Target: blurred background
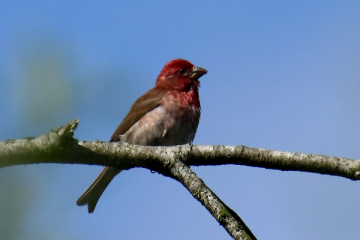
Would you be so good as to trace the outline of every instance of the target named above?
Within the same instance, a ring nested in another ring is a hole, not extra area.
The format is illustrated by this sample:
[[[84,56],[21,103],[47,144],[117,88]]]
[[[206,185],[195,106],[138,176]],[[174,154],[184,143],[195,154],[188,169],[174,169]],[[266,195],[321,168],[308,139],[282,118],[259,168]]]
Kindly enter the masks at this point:
[[[74,136],[81,140],[108,140],[135,100],[154,85],[156,77],[166,62],[175,58],[184,58],[208,70],[208,74],[201,78],[201,90],[202,116],[194,144],[243,145],[268,149],[318,154],[360,159],[360,2],[355,0],[333,1],[196,1],[35,1],[13,0],[0,3],[0,140],[38,136],[75,118],[81,119]],[[76,200],[95,178],[103,167],[79,165],[39,164],[0,169],[0,239],[231,239],[227,233],[200,204],[179,183],[144,169],[125,171],[115,178],[101,198],[94,213],[89,216],[86,207],[76,207]],[[286,172],[241,166],[218,166],[214,167],[192,167],[198,175],[229,207],[236,211],[259,239],[357,239],[360,234],[360,183],[337,177],[306,173]]]

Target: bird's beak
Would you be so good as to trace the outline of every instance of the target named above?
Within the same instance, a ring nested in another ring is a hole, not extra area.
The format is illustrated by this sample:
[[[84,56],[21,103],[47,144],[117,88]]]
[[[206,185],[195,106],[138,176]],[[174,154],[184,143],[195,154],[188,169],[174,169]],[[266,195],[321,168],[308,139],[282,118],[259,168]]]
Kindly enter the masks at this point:
[[[203,68],[199,67],[193,67],[192,71],[190,75],[191,80],[192,79],[196,79],[196,80],[198,79],[202,76],[207,73],[207,70]]]

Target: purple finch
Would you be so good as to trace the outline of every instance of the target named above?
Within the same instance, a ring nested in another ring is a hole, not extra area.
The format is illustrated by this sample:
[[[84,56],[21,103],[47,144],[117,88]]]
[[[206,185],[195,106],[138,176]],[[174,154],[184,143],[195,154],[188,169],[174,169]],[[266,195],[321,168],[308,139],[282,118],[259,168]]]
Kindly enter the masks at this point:
[[[200,85],[199,78],[203,75],[207,73],[207,70],[195,66],[187,60],[180,59],[176,59],[167,63],[160,73],[156,81],[155,87],[150,90],[140,97],[133,105],[127,115],[115,131],[109,142],[124,142],[137,145],[158,146],[167,146],[191,143],[193,141],[198,126],[200,115],[200,105],[198,89]],[[89,213],[93,212],[98,201],[103,192],[111,181],[122,170],[114,167],[105,167],[96,179],[77,201],[77,205],[81,206],[87,204]]]

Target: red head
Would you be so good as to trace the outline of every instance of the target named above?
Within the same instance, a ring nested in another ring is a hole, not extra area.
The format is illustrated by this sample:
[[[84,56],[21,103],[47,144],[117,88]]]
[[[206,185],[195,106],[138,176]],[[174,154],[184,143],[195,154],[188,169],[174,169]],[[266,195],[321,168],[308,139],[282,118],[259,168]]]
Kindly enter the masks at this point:
[[[198,80],[201,76],[207,73],[207,70],[199,67],[195,67],[192,63],[186,60],[182,59],[175,59],[165,64],[165,65],[158,77],[156,83],[155,88],[167,90],[182,91],[187,91],[191,89],[195,90],[199,87],[200,83]]]

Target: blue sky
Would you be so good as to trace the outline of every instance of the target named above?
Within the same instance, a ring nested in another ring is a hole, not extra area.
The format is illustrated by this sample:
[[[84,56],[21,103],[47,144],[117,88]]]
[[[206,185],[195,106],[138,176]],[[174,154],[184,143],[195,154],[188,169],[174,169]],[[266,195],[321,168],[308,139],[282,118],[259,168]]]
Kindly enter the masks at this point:
[[[360,1],[339,1],[191,1],[20,1],[2,2],[0,9],[0,140],[40,135],[75,118],[81,119],[75,137],[81,140],[108,140],[135,100],[154,85],[157,76],[165,63],[173,58],[184,58],[208,70],[208,74],[201,78],[200,94],[202,107],[202,116],[194,144],[243,145],[268,149],[318,154],[360,159]],[[101,167],[89,166],[44,164],[40,165],[11,167],[0,170],[0,205],[1,239],[230,239],[227,233],[197,201],[177,182],[143,169],[124,171],[112,182],[100,200],[94,214],[89,215],[84,207],[76,206],[75,201],[101,171]],[[222,166],[218,167],[194,167],[194,172],[230,207],[238,213],[259,239],[356,239],[360,234],[359,183],[341,178],[307,173],[285,172],[240,166]]]

